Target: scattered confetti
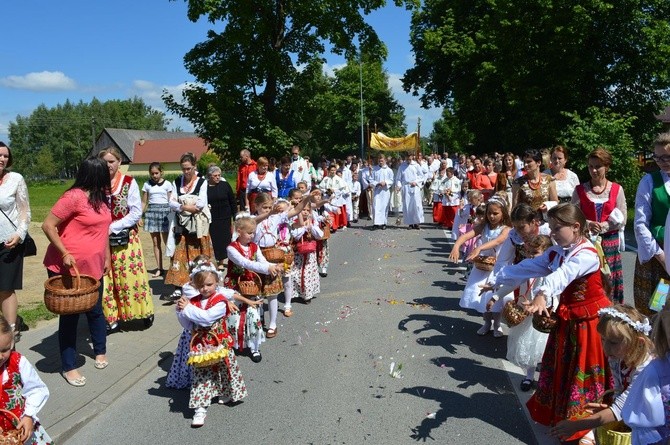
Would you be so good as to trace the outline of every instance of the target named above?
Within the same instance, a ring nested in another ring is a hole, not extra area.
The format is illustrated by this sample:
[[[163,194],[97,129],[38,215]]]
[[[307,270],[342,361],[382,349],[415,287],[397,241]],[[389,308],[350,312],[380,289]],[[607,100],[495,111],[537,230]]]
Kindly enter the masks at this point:
[[[436,413],[432,412],[434,413],[428,413],[426,416],[426,418],[431,419],[435,419],[436,417]]]
[[[390,371],[389,373],[391,377],[399,379],[403,378],[402,374],[401,373],[402,367],[402,363],[398,363],[397,368],[395,362],[392,362],[390,366]]]

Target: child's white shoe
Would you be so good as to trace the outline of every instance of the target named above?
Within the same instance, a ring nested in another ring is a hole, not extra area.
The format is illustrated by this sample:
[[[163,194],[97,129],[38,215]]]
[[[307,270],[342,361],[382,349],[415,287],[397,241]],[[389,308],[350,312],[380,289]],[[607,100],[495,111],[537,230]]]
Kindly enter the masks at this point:
[[[204,408],[197,408],[193,418],[192,420],[191,427],[197,428],[203,426],[205,422],[206,416],[206,409]]]

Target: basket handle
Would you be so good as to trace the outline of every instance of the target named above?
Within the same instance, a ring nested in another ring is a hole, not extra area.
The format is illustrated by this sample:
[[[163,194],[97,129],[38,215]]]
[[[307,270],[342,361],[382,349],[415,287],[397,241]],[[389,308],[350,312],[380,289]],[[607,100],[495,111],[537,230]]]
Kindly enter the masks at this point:
[[[260,288],[262,288],[262,281],[261,277],[255,272],[251,271],[250,272],[252,275],[252,280],[256,282],[256,280],[259,287]]]
[[[80,273],[76,265],[76,263],[73,263],[71,267],[74,271],[75,272],[74,279],[75,277],[74,285],[74,289],[76,290],[80,290],[81,288],[81,280]]]

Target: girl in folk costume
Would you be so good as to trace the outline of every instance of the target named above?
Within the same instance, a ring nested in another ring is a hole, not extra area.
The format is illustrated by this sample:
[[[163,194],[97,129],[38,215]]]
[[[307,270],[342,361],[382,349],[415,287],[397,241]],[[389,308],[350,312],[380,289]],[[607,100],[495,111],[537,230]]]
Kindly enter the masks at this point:
[[[12,328],[4,317],[0,315],[0,374],[2,381],[2,391],[0,395],[0,409],[9,411],[20,420],[16,426],[12,421],[13,417],[6,413],[0,413],[0,425],[3,431],[7,431],[17,429],[20,433],[19,439],[21,444],[34,445],[45,445],[53,443],[40,423],[37,414],[45,404],[49,396],[49,391],[33,366],[24,356],[14,350],[14,334]]]
[[[446,161],[442,161],[440,164],[440,168],[434,175],[430,184],[430,189],[432,196],[432,200],[433,210],[432,214],[434,223],[438,224],[443,218],[442,201],[444,190],[444,183],[447,179],[446,173],[447,165]]]
[[[154,309],[152,295],[137,226],[142,214],[142,207],[139,187],[133,178],[120,172],[121,154],[115,147],[108,147],[100,152],[98,156],[106,162],[109,168],[111,184],[111,203],[112,223],[110,227],[111,268],[104,277],[103,310],[109,329],[116,329],[119,320],[124,321],[143,318],[146,327],[151,327],[154,319]]]
[[[320,277],[328,277],[328,272],[330,252],[328,238],[326,238],[326,230],[329,230],[331,222],[330,213],[326,210],[329,205],[330,207],[329,200],[321,200],[322,196],[320,190],[316,189],[312,191],[313,200],[312,209],[313,219],[318,222],[320,227],[324,233],[324,237],[317,240],[317,248],[316,252],[318,269]]]
[[[662,133],[657,136],[654,142],[654,152],[653,157],[660,170],[647,174],[642,178],[638,186],[635,199],[635,208],[634,229],[637,246],[637,256],[634,279],[634,295],[635,307],[642,313],[649,316],[653,313],[649,308],[649,302],[660,279],[670,280],[670,276],[663,265],[666,260],[664,245],[664,227],[667,228],[666,219],[670,209],[670,133]]]
[[[177,348],[174,354],[172,363],[166,379],[166,388],[183,389],[191,386],[193,379],[193,367],[187,363],[190,350],[190,343],[192,335],[192,329],[185,328],[180,337]],[[219,286],[216,292],[225,296],[227,300],[228,312],[226,319],[227,326],[232,335],[231,328],[227,321],[233,317],[231,316],[239,311],[232,299],[244,298],[232,290]],[[199,295],[199,292],[192,282],[187,282],[182,288],[184,298],[191,299]],[[194,259],[191,269],[191,273],[196,268],[212,261],[206,255],[200,255]],[[223,275],[218,271],[219,282],[222,282]]]
[[[483,201],[483,194],[478,190],[470,190],[466,192],[464,199],[461,199],[459,204],[460,208],[456,214],[452,230],[452,236],[453,240],[457,240],[458,237],[466,233],[472,229],[472,223],[475,217],[475,210]]]
[[[456,215],[459,208],[460,201],[461,181],[454,174],[454,169],[450,167],[446,169],[446,178],[442,184],[442,198],[441,202],[442,206],[442,213],[441,218],[439,221],[442,226],[450,230],[453,230]]]
[[[294,263],[291,273],[294,295],[302,299],[305,304],[309,304],[316,294],[320,293],[320,282],[316,256],[317,240],[323,238],[323,232],[319,226],[318,222],[314,220],[311,209],[306,207],[299,213],[298,220],[294,223],[292,234],[294,241],[295,256]]]
[[[632,430],[632,445],[667,444],[670,437],[670,311],[664,309],[656,317],[652,331],[652,339],[656,357],[648,364],[629,388],[628,396],[621,412],[621,418]]]
[[[181,297],[181,286],[189,280],[189,264],[199,255],[205,255],[210,258],[214,258],[214,253],[209,231],[209,225],[211,218],[208,205],[206,179],[197,175],[195,156],[191,153],[186,153],[181,156],[180,163],[183,174],[175,179],[173,186],[175,191],[170,202],[170,207],[176,214],[171,222],[170,229],[171,236],[168,240],[167,255],[171,257],[171,266],[166,274],[165,283],[176,286],[175,292],[170,296],[160,298],[174,301]]]
[[[559,438],[568,437],[580,430],[593,429],[611,422],[622,420],[622,409],[628,398],[631,390],[631,385],[635,383],[642,372],[652,360],[652,343],[648,336],[652,329],[647,318],[629,305],[618,304],[612,307],[602,309],[598,312],[599,318],[597,329],[600,335],[605,352],[608,357],[610,369],[615,383],[613,400],[611,404],[592,403],[587,406],[589,416],[576,420],[564,420],[558,423],[551,431],[552,435]],[[579,441],[580,445],[596,445],[592,430]]]
[[[474,225],[472,230],[459,237],[452,249],[449,259],[454,262],[459,260],[461,245],[466,242],[479,236],[478,245],[486,244],[486,250],[476,246],[466,258],[466,262],[475,260],[475,267],[471,270],[462,296],[459,303],[462,308],[478,310],[484,316],[484,325],[476,332],[480,335],[488,334],[493,324],[494,337],[502,337],[503,333],[500,323],[503,301],[499,301],[494,305],[487,305],[491,295],[481,295],[480,286],[486,283],[492,273],[493,266],[500,246],[507,238],[511,224],[506,201],[501,197],[493,195],[486,204],[486,213],[485,220],[478,224]],[[485,258],[488,266],[477,266],[477,260]]]
[[[552,426],[565,419],[576,419],[584,417],[584,405],[596,401],[604,389],[611,388],[611,378],[605,354],[597,332],[597,311],[611,304],[603,288],[598,253],[587,237],[588,229],[585,217],[579,208],[571,204],[560,204],[549,210],[548,216],[552,237],[557,245],[549,249],[541,257],[527,259],[518,264],[503,267],[492,279],[492,285],[483,287],[484,291],[506,285],[515,287],[529,279],[537,277],[546,277],[532,302],[524,304],[527,312],[547,315],[546,296],[560,296],[555,316],[556,324],[550,333],[542,360],[538,388],[527,404],[531,417],[540,424]],[[563,440],[576,440],[583,436],[585,432],[579,432]]]
[[[507,360],[525,370],[525,376],[520,385],[521,391],[526,392],[532,388],[535,370],[544,353],[548,335],[535,329],[532,324],[532,317],[527,317],[516,326],[510,325],[507,344]],[[531,301],[544,283],[544,277],[537,277],[529,280],[518,288],[515,292],[514,304],[520,305],[524,302]],[[546,235],[538,235],[528,240],[524,245],[525,257],[534,258],[539,256],[552,246],[551,238]],[[515,290],[509,289],[496,292],[495,296],[508,293]],[[553,299],[546,304],[553,306]],[[497,298],[492,298],[491,304]]]
[[[337,175],[337,165],[331,164],[328,170],[328,176],[321,181],[319,188],[325,196],[332,197],[331,204],[332,205],[338,208],[339,212],[333,215],[332,227],[335,231],[341,227],[346,227],[348,223],[344,195],[349,192],[347,184],[341,177]]]
[[[253,242],[256,232],[256,221],[253,217],[245,215],[238,215],[235,222],[235,229],[237,233],[237,239],[228,246],[227,251],[229,262],[227,273],[224,282],[225,287],[240,291],[239,281],[254,281],[254,274],[270,275],[277,278],[284,270],[283,264],[271,264],[266,260],[257,244]],[[255,304],[243,303],[240,308],[240,320],[237,335],[233,343],[241,350],[248,346],[251,351],[251,359],[256,363],[260,362],[262,358],[259,348],[265,340],[261,319],[262,296],[252,296],[248,298]]]
[[[588,155],[588,168],[591,180],[577,186],[572,197],[572,203],[578,205],[586,216],[592,242],[596,245],[599,240],[606,261],[610,271],[609,278],[613,287],[611,297],[612,301],[622,303],[624,296],[624,289],[623,272],[621,258],[621,248],[620,231],[625,227],[627,210],[624,190],[620,185],[607,179],[606,175],[613,161],[611,154],[602,148],[597,148]]]
[[[256,198],[256,207],[259,217],[266,217],[256,225],[254,242],[261,250],[264,256],[273,254],[276,249],[281,251],[281,259],[278,264],[282,266],[282,273],[275,275],[262,275],[262,296],[267,298],[270,317],[269,325],[266,334],[266,338],[274,338],[277,334],[277,323],[278,303],[277,298],[279,293],[283,290],[289,295],[287,301],[289,313],[291,313],[291,303],[292,289],[285,290],[284,284],[290,281],[288,277],[284,278],[285,272],[284,268],[286,253],[291,252],[290,223],[291,218],[295,217],[305,206],[309,206],[311,199],[310,195],[305,196],[295,207],[289,210],[286,206],[285,201],[279,207],[275,207],[272,197],[266,194],[259,194]]]
[[[223,320],[227,313],[228,306],[226,297],[218,293],[219,277],[216,266],[212,263],[202,263],[193,269],[191,281],[200,294],[190,299],[182,296],[177,303],[177,317],[183,328],[192,330],[193,336],[191,340],[188,363],[194,365],[194,374],[190,393],[189,408],[196,410],[191,425],[197,427],[204,425],[207,411],[213,398],[218,397],[219,403],[236,402],[247,396],[247,390],[232,347],[232,339]]]

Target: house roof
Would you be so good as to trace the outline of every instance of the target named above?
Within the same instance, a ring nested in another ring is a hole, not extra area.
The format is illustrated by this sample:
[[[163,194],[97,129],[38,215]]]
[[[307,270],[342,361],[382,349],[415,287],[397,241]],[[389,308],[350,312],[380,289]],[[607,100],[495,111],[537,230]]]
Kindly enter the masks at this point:
[[[136,142],[142,140],[148,141],[157,140],[185,139],[189,138],[193,139],[198,138],[196,134],[191,132],[156,131],[148,130],[136,130],[112,128],[105,128],[102,132],[107,134],[130,162],[136,162],[134,158]],[[104,134],[101,134],[96,141],[96,145],[93,150],[92,154],[94,154],[104,147],[99,147],[98,144]]]
[[[197,137],[195,138],[167,139],[136,141],[134,145],[134,157],[132,161],[134,164],[143,163],[160,162],[164,163],[171,162],[179,162],[180,157],[186,152],[192,152],[198,159],[209,149],[204,139]]]

